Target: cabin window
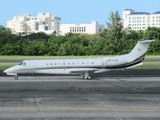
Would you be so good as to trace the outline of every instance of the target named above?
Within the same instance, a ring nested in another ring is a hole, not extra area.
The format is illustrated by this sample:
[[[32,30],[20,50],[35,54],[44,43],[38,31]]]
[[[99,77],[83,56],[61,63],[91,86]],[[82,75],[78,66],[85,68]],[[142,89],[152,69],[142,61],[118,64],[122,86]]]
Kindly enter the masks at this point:
[[[91,63],[94,64],[94,62]]]
[[[57,63],[53,64],[56,65],[56,64]]]
[[[25,66],[26,66],[26,62],[22,62],[22,65]]]
[[[48,66],[48,63],[47,64]]]
[[[52,66],[52,63],[51,64]]]
[[[84,62],[81,63],[84,64]]]
[[[65,65],[65,63],[62,64]]]
[[[67,64],[70,65],[70,63]]]
[[[73,65],[75,64],[73,63],[72,63]]]

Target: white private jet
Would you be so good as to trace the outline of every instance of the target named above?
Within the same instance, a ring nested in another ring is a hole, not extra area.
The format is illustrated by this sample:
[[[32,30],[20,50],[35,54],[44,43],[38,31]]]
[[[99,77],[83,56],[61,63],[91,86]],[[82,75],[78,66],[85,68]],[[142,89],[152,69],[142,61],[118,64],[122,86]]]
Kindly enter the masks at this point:
[[[91,75],[93,73],[99,73],[106,72],[112,70],[122,70],[132,68],[143,64],[143,61],[148,48],[148,47],[153,40],[147,40],[143,41],[139,41],[130,53],[124,55],[108,57],[97,58],[79,59],[59,59],[39,60],[25,60],[20,63],[20,64],[9,68],[4,71],[7,75],[14,75],[16,80],[18,79],[17,73],[18,74],[30,73],[33,74],[37,73],[44,74],[77,74],[84,75],[82,76],[86,79],[90,79],[92,78]]]

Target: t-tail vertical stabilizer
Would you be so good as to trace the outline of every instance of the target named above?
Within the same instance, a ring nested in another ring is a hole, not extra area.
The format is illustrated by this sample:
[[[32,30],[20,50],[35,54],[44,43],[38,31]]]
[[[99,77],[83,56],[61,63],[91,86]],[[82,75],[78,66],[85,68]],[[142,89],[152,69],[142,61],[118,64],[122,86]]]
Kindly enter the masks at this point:
[[[150,44],[151,43],[156,40],[146,40],[144,41],[139,41],[136,45],[128,55],[128,57],[129,61],[138,60],[142,60],[144,58]]]

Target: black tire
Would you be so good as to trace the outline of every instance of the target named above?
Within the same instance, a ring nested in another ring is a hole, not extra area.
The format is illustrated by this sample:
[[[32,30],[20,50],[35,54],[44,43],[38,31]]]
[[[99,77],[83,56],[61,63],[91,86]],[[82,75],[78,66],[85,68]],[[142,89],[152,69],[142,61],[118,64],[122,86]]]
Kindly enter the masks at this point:
[[[17,77],[16,75],[15,80],[18,80],[18,76]]]
[[[90,76],[88,76],[87,79],[91,80],[93,78]]]

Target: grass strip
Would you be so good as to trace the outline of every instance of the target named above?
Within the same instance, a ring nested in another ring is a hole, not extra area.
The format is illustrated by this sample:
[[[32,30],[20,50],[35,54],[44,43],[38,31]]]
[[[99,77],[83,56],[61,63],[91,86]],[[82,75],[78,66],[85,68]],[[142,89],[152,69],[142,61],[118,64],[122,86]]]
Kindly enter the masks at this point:
[[[20,62],[0,62],[0,70],[4,70],[10,67],[18,64]]]
[[[159,61],[157,62],[144,62],[143,65],[133,68],[131,69],[160,69],[160,62]]]
[[[92,58],[105,57],[114,56],[112,55],[95,55],[91,56],[0,56],[0,59],[42,59],[40,58],[44,59],[48,59],[47,58],[49,59],[54,58]],[[160,54],[159,56],[155,55],[155,56],[154,56],[149,55],[145,57],[148,58],[160,58]]]
[[[97,55],[93,56],[0,56],[0,59],[45,59],[58,58],[95,58],[102,57],[102,55]]]

